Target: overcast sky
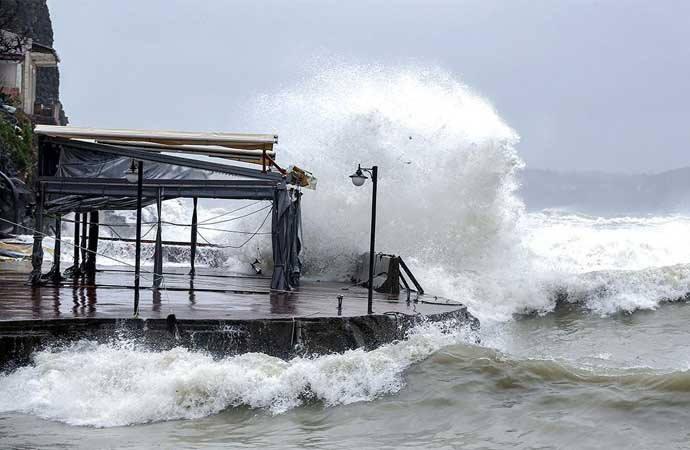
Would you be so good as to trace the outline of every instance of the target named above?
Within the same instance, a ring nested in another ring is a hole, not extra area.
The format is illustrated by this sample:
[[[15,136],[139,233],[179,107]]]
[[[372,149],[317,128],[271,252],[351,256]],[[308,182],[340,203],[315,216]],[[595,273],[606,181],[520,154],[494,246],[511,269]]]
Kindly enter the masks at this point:
[[[73,125],[112,127],[199,129],[237,131],[250,98],[296,83],[316,56],[330,56],[355,63],[440,65],[488,99],[502,116],[523,137],[518,149],[529,166],[542,168],[642,172],[650,172],[690,165],[690,1],[481,0],[471,1],[352,1],[116,0],[49,0],[55,35],[55,45],[61,57],[62,100]]]

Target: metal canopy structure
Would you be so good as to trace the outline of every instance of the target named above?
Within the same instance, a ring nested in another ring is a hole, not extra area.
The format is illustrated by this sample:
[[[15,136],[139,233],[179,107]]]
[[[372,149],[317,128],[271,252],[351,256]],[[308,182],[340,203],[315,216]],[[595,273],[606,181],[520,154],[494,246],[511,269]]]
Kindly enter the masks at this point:
[[[40,284],[48,279],[61,280],[60,258],[56,258],[48,277],[42,274],[42,242],[45,213],[51,213],[57,216],[55,230],[59,234],[61,215],[75,212],[75,260],[70,272],[74,276],[95,276],[95,260],[98,243],[99,210],[137,209],[137,256],[141,245],[141,207],[156,203],[158,211],[158,227],[154,257],[154,288],[159,287],[162,274],[161,202],[176,198],[192,198],[194,206],[190,238],[192,275],[197,243],[197,198],[268,200],[273,203],[272,226],[272,241],[275,268],[270,288],[277,290],[289,290],[298,283],[301,267],[299,256],[301,246],[300,193],[291,176],[276,164],[274,147],[278,136],[264,134],[210,133],[133,130],[116,130],[51,126],[37,126],[35,132],[39,138],[38,176],[36,190],[36,233],[34,237],[31,284]],[[138,257],[135,272],[135,306],[138,304]],[[214,174],[222,174],[227,179],[209,179]],[[59,239],[56,235],[56,255],[60,255]],[[261,169],[248,167],[252,164],[261,164]],[[80,247],[83,264],[78,264]],[[136,176],[136,182],[127,174]]]

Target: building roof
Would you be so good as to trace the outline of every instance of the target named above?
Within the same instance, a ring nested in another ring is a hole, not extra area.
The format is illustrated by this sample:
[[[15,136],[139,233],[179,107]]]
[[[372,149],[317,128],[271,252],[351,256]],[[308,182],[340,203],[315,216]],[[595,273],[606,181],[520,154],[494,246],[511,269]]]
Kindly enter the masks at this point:
[[[5,53],[0,55],[0,60],[4,60],[21,61],[28,50],[32,53],[32,58],[37,65],[42,66],[56,66],[60,61],[58,54],[52,47],[42,44],[30,38],[21,36],[13,32],[5,30],[0,30],[0,38],[5,42],[17,47],[9,50]]]

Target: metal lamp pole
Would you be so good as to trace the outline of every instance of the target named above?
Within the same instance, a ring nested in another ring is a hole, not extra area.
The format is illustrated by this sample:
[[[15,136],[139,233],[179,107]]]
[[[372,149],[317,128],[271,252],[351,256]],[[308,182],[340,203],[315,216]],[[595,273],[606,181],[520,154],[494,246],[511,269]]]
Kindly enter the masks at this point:
[[[139,307],[140,269],[141,247],[141,232],[142,210],[143,184],[143,161],[138,161],[132,160],[130,168],[124,176],[130,182],[136,181],[137,185],[137,198],[136,233],[135,262],[134,296],[134,317],[138,316]]]
[[[370,173],[373,185],[372,198],[372,208],[371,221],[370,242],[369,266],[368,289],[368,295],[367,314],[373,314],[373,288],[375,248],[376,216],[377,189],[378,167],[373,165],[371,168],[362,168],[359,164],[357,171],[352,175],[350,177],[355,186],[359,186],[363,185],[367,178],[363,172]]]

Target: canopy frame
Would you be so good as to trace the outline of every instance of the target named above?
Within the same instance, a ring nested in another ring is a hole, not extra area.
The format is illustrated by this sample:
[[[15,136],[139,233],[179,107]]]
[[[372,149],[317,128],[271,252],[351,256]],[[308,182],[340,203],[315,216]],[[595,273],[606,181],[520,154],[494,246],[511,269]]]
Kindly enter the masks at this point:
[[[301,266],[298,255],[301,248],[300,194],[288,186],[289,178],[275,163],[273,146],[277,141],[277,136],[221,133],[166,132],[137,130],[111,130],[48,126],[37,126],[38,142],[38,176],[36,180],[36,228],[33,247],[31,283],[37,285],[47,281],[41,271],[43,256],[42,247],[44,215],[50,213],[60,216],[73,212],[83,217],[81,241],[86,240],[86,212],[97,218],[99,210],[116,209],[136,209],[139,218],[142,206],[157,203],[159,212],[161,201],[177,198],[192,198],[195,206],[194,223],[197,198],[264,200],[271,201],[274,209],[280,204],[281,213],[272,215],[272,243],[280,271],[272,277],[271,289],[283,291],[291,290],[298,285]],[[233,164],[169,155],[168,151],[184,154],[204,156],[256,163],[258,157],[263,170]],[[162,245],[159,229],[154,257],[157,274],[153,288],[161,287],[162,267]],[[99,220],[91,220],[88,227],[89,249],[97,248]],[[95,276],[95,254],[84,271],[75,271],[75,277],[84,275],[91,279]],[[129,159],[132,167],[139,166],[136,183],[128,181],[122,168],[129,167]],[[195,179],[189,176],[193,170],[207,178],[209,174],[229,175],[229,179]],[[141,222],[138,218],[136,244],[138,253],[141,246]],[[62,279],[58,262],[56,270],[49,272],[56,282]],[[195,235],[190,241],[193,256],[197,251]],[[271,166],[278,168],[279,172],[271,171]],[[139,280],[138,269],[134,277]],[[139,308],[135,301],[135,314]]]

